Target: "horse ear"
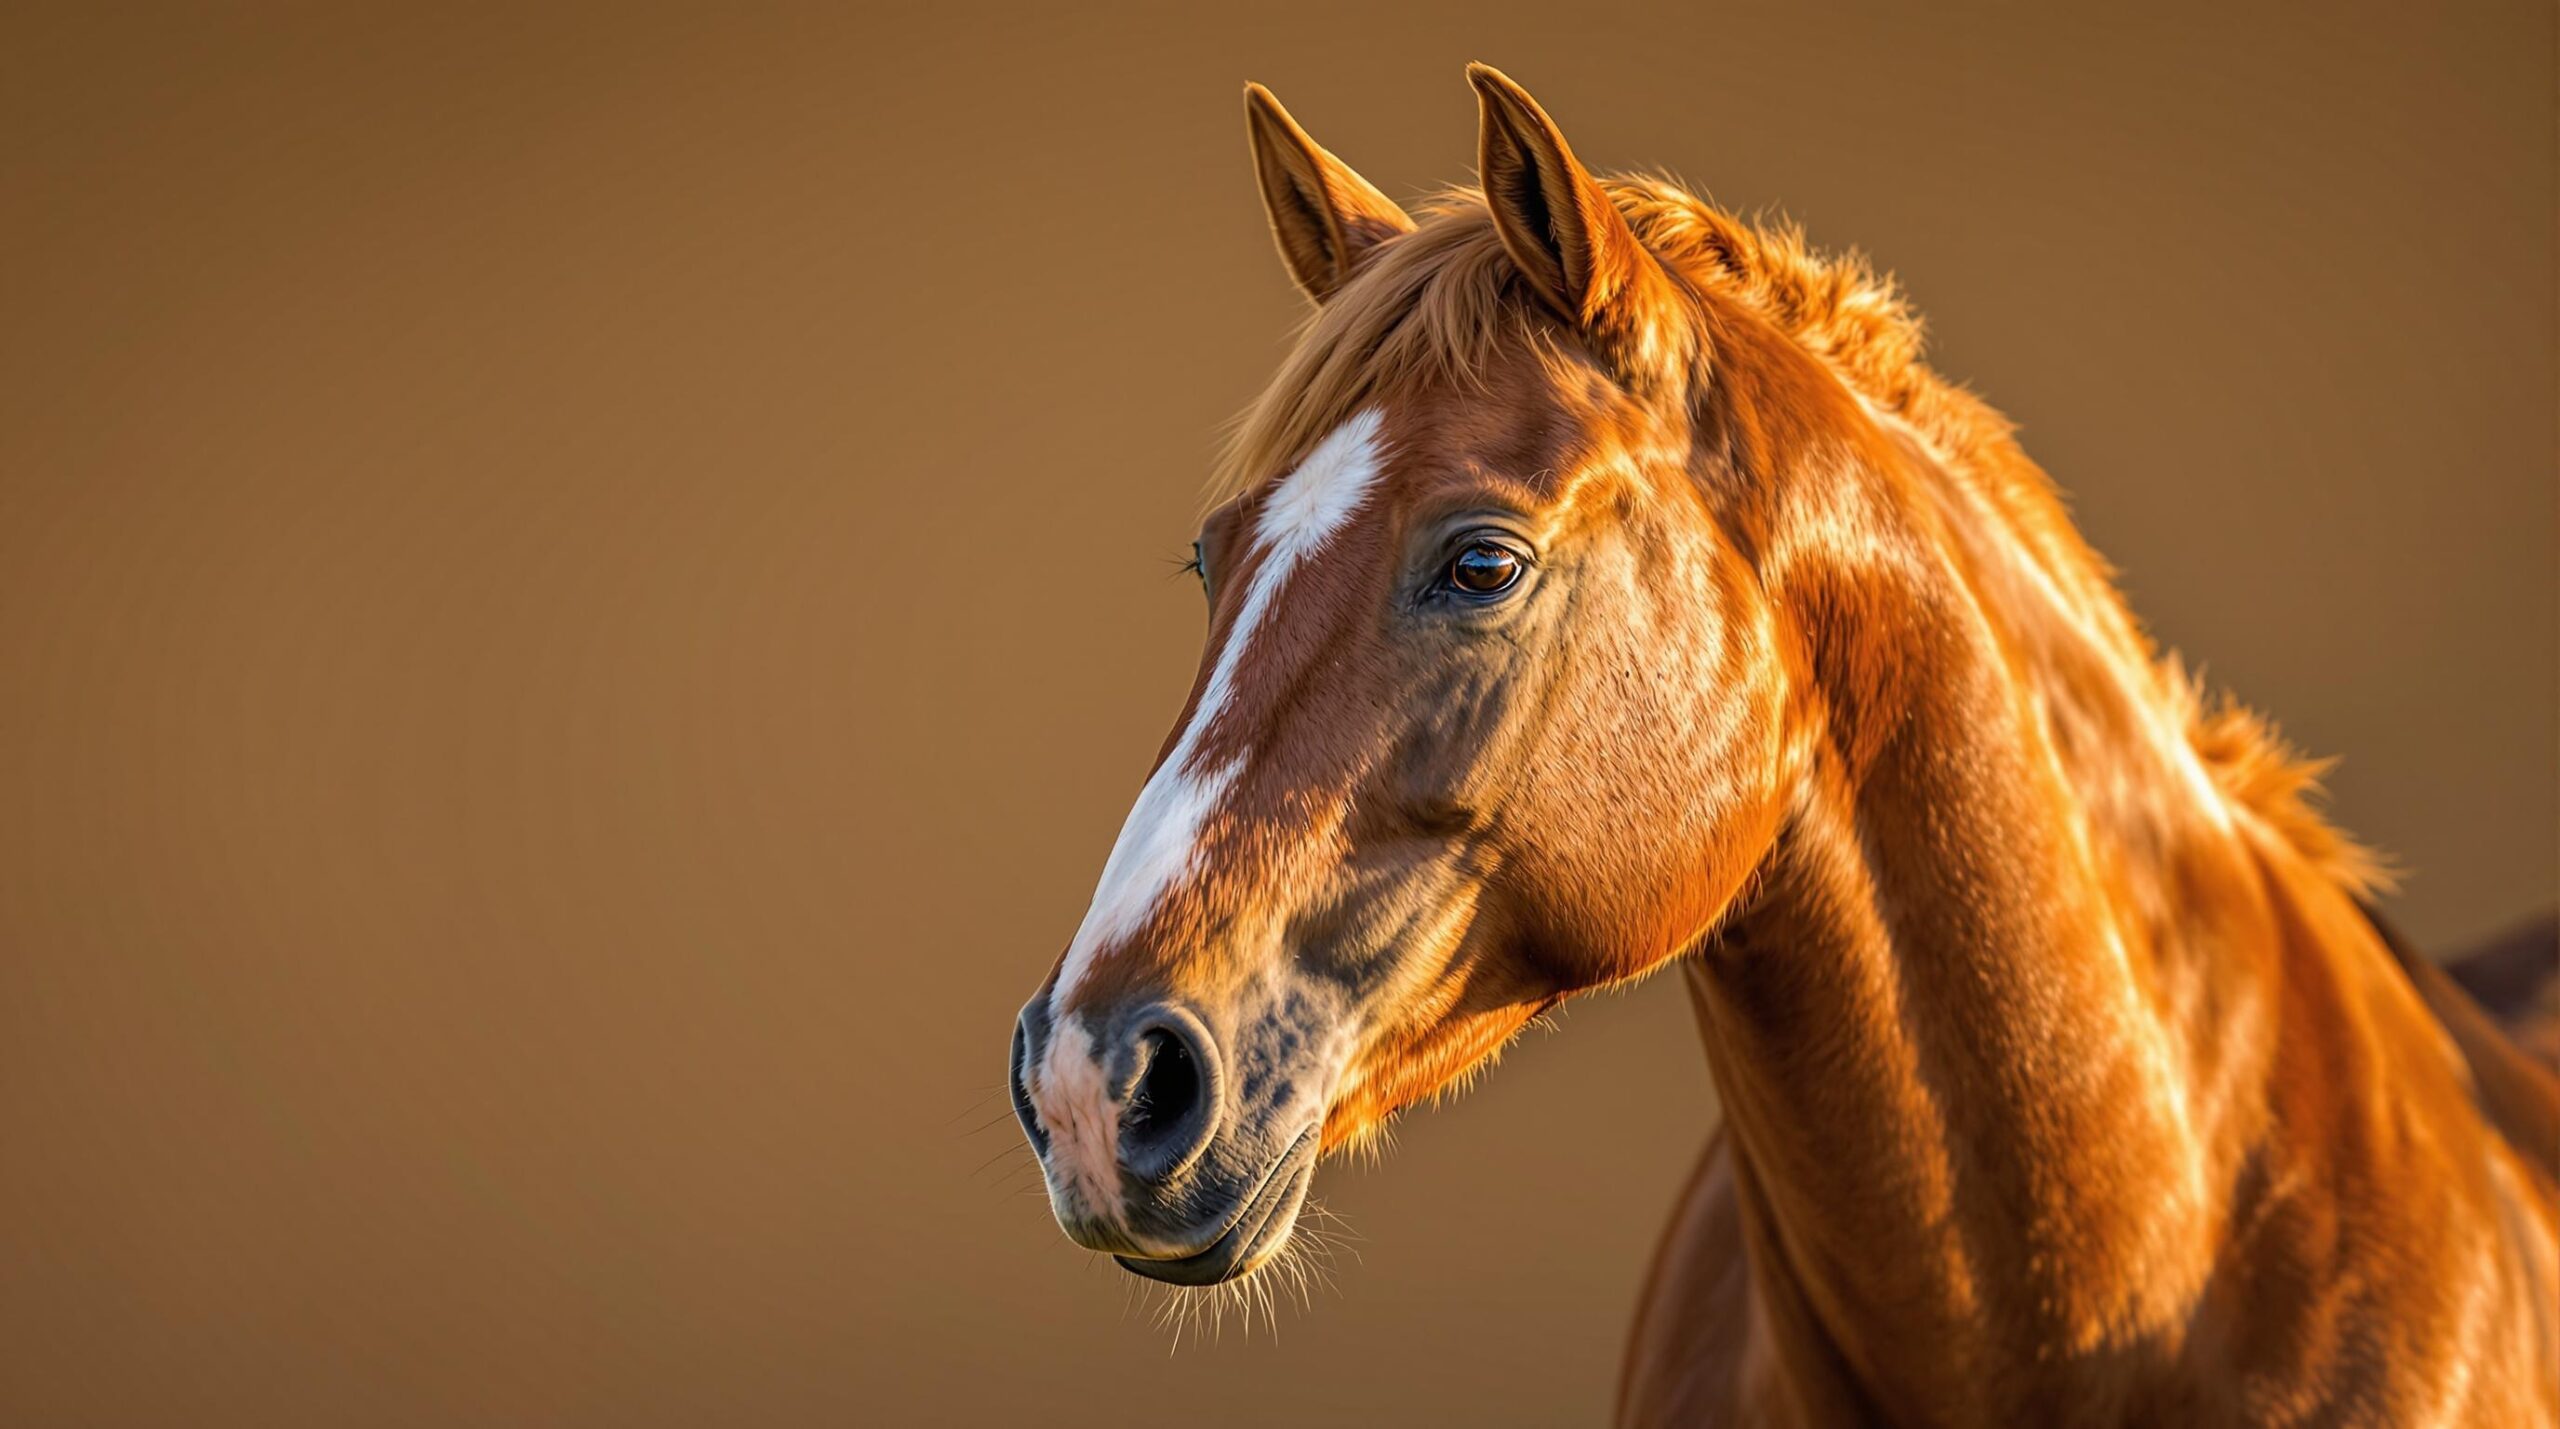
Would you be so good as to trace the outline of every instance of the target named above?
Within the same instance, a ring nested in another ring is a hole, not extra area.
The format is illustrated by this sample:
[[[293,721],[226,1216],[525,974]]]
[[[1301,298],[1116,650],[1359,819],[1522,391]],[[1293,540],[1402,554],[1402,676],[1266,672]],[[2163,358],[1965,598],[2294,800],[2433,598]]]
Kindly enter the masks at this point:
[[[1250,138],[1259,183],[1277,246],[1290,275],[1314,302],[1323,303],[1349,279],[1358,264],[1379,245],[1414,228],[1413,220],[1400,207],[1310,138],[1266,88],[1250,82],[1244,90]]]
[[[1612,200],[1574,156],[1552,119],[1528,92],[1497,69],[1479,63],[1468,65],[1467,75],[1480,100],[1479,174],[1499,238],[1538,296],[1628,372],[1659,365],[1663,355],[1653,336],[1671,282],[1635,235]]]

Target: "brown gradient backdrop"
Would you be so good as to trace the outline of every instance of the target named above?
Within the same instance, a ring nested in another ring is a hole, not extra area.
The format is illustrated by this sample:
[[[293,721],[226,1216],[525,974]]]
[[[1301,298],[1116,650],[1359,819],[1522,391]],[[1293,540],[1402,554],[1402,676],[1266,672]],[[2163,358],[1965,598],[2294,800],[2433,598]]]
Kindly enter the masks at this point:
[[[1713,1105],[1672,984],[1581,1007],[1456,1106],[1410,1119],[1385,1166],[1330,1168],[1320,1189],[1365,1239],[1336,1296],[1265,1336],[1176,1354],[1019,1188],[997,1086],[1009,1019],[1064,939],[1195,665],[1201,601],[1175,570],[1218,426],[1273,368],[1298,305],[1269,251],[1244,152],[1238,85],[1258,77],[1391,193],[1465,177],[1475,123],[1460,64],[1493,60],[1537,89],[1595,165],[1671,167],[1738,207],[1777,205],[1898,270],[1934,321],[1940,362],[2016,415],[2161,634],[2328,753],[2343,818],[2406,862],[2408,924],[2438,944],[2487,933],[2551,900],[2554,857],[2554,21],[2539,4],[2274,9],[1752,5],[1361,4],[1078,14],[935,3],[895,21],[840,7],[386,14],[315,4],[226,19],[86,5],[8,19],[0,54],[0,1422],[36,1425],[1583,1423],[1604,1414],[1640,1264]]]

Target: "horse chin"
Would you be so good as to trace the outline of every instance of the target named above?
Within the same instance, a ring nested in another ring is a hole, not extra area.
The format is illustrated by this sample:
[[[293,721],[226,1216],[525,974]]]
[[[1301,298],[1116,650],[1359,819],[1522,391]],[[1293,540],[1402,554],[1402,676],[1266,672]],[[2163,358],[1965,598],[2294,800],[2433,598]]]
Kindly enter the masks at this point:
[[[1120,1255],[1113,1258],[1125,1269],[1140,1276],[1183,1287],[1207,1287],[1242,1278],[1274,1258],[1287,1243],[1304,1202],[1318,1160],[1319,1138],[1313,1128],[1299,1136],[1220,1236],[1202,1251],[1178,1258],[1156,1259]]]

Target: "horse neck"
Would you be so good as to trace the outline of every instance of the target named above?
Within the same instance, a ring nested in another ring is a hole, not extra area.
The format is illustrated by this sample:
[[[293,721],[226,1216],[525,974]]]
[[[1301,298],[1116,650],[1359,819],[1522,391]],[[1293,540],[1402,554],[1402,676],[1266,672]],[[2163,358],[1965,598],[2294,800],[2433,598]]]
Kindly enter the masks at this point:
[[[1871,1397],[1931,1422],[2032,1402],[2031,1383],[2083,1397],[2111,1357],[2174,1354],[2211,1277],[2236,1183],[2264,1132],[2284,922],[2354,915],[2343,893],[2224,798],[2189,746],[2176,694],[2034,472],[1960,472],[1890,418],[1862,411],[1773,486],[1791,494],[1765,523],[1763,577],[1800,641],[1798,795],[1753,899],[1689,969],[1735,1155],[1758,1281],[1800,1384],[1829,1377]],[[2037,1365],[2014,1360],[2017,1345],[2076,1351]]]

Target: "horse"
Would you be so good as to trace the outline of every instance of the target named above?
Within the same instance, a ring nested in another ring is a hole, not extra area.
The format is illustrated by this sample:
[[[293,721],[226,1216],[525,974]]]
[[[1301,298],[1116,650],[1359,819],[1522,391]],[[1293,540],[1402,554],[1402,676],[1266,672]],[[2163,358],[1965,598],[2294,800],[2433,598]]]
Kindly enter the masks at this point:
[[[1289,1245],[1318,1163],[1486,1065],[1527,1023],[1570,997],[1678,966],[1723,1113],[1659,1246],[1629,1344],[1616,1415],[1623,1424],[2560,1424],[2560,1084],[2367,912],[2378,863],[2318,812],[2315,766],[2152,644],[2004,419],[1922,363],[1916,318],[1887,279],[1651,177],[1594,177],[1525,89],[1479,64],[1479,180],[1407,211],[1314,141],[1265,89],[1246,89],[1251,152],[1281,262],[1314,306],[1296,346],[1235,430],[1194,549],[1211,616],[1200,669],[1075,930],[1012,1028],[1009,1087],[1061,1230],[1139,1276],[1191,1288],[1256,1274]]]

